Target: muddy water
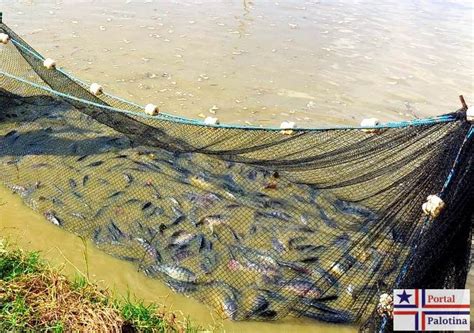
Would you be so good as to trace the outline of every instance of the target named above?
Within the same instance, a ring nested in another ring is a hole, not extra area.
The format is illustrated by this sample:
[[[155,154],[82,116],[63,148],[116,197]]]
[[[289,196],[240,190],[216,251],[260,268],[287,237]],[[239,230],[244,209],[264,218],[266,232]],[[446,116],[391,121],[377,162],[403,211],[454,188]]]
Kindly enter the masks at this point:
[[[161,110],[194,118],[217,114],[221,121],[270,125],[277,125],[283,120],[292,120],[306,125],[357,124],[365,115],[375,116],[383,120],[406,119],[444,113],[458,108],[457,95],[463,92],[469,101],[474,101],[472,9],[468,3],[396,1],[375,5],[364,2],[287,1],[277,2],[226,1],[222,2],[194,1],[157,2],[151,1],[77,1],[41,3],[34,1],[14,1],[2,0],[0,10],[4,11],[4,20],[44,55],[56,59],[62,67],[90,82],[99,82],[110,92],[143,104],[150,102],[160,104]],[[318,324],[309,321],[289,320],[276,323],[233,323],[216,319],[208,308],[192,300],[172,293],[158,281],[146,278],[127,263],[119,261],[89,247],[89,266],[92,276],[123,293],[127,290],[146,300],[161,302],[190,316],[202,324],[223,327],[228,331],[352,331],[352,329]],[[0,223],[3,235],[8,234],[24,248],[42,250],[52,262],[65,264],[67,271],[74,272],[69,261],[85,272],[82,242],[76,237],[48,224],[2,187],[0,191]]]
[[[52,1],[48,2],[3,0],[4,20],[46,56],[55,58],[60,65],[90,82],[101,82],[108,91],[144,104],[151,102],[159,104],[164,111],[196,118],[216,114],[222,121],[270,125],[278,125],[283,120],[292,120],[304,125],[358,124],[363,116],[375,116],[383,120],[405,119],[449,112],[459,107],[457,96],[462,93],[470,100],[474,101],[472,6],[471,1],[386,1],[379,3],[360,1],[212,1],[200,0],[172,1],[134,0],[120,1]]]
[[[64,272],[70,275],[87,272],[87,266],[92,279],[122,295],[126,295],[127,291],[143,300],[166,304],[167,308],[181,313],[185,316],[189,316],[195,323],[221,331],[232,332],[273,332],[277,330],[281,332],[288,332],[296,330],[300,332],[356,332],[355,328],[346,326],[321,324],[314,321],[290,318],[274,322],[232,322],[228,320],[224,321],[208,307],[194,300],[172,292],[158,280],[148,278],[131,264],[114,258],[94,248],[93,244],[88,244],[87,248],[88,266],[84,260],[85,248],[81,239],[46,222],[43,217],[24,205],[19,196],[11,194],[9,190],[0,186],[0,234],[25,249],[41,251],[43,256],[54,264],[63,266]]]

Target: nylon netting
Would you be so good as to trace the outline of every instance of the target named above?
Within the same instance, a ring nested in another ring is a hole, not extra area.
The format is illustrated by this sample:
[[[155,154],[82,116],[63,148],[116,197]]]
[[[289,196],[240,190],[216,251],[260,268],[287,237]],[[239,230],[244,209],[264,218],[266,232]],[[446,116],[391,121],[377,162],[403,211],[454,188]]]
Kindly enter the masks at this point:
[[[174,291],[187,294],[218,309],[223,315],[236,320],[270,320],[292,315],[333,322],[364,323],[365,330],[391,326],[388,317],[378,315],[376,309],[381,293],[391,293],[394,288],[464,287],[470,256],[472,201],[474,197],[472,127],[465,119],[465,109],[430,119],[382,126],[376,132],[359,129],[296,129],[290,134],[271,129],[211,127],[170,115],[146,117],[138,106],[106,94],[97,97],[89,92],[86,85],[58,69],[49,70],[43,67],[43,58],[3,23],[0,31],[9,34],[12,41],[0,47],[0,180],[52,223],[91,240],[101,249],[119,258],[133,262],[147,275],[161,279]],[[421,207],[429,194],[437,194],[446,202],[446,208],[435,220],[423,214]]]

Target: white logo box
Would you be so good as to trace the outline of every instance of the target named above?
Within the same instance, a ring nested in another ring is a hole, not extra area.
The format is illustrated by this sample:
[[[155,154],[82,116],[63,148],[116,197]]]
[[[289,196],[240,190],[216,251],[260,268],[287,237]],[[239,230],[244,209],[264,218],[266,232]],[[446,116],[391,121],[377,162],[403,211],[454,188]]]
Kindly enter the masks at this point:
[[[443,330],[466,331],[470,331],[470,291],[467,289],[396,289],[393,294],[394,308],[394,331],[438,331]]]

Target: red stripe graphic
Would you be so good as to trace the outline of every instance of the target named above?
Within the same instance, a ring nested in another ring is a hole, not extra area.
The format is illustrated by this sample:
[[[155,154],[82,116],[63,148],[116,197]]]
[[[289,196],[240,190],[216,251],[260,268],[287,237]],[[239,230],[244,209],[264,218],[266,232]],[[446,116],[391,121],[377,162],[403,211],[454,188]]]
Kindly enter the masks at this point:
[[[430,305],[425,305],[424,308],[470,308],[470,305],[468,304],[462,304],[458,305],[454,304],[445,304],[447,305],[441,304],[428,304]]]

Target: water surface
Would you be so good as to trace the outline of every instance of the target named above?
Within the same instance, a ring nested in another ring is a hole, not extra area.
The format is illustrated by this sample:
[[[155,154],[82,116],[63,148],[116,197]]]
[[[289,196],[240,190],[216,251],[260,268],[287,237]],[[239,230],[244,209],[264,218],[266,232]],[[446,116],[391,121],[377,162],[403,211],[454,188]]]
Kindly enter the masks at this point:
[[[153,102],[160,105],[162,110],[195,118],[216,114],[222,121],[270,125],[279,125],[282,120],[291,120],[304,125],[358,124],[362,118],[375,116],[383,120],[408,119],[450,112],[460,107],[457,95],[464,94],[469,101],[474,101],[473,26],[473,7],[470,1],[269,1],[205,1],[201,0],[169,1],[87,1],[79,0],[46,2],[1,0],[5,21],[44,55],[56,59],[60,65],[89,82],[99,82],[109,91],[142,104]]]
[[[362,1],[132,1],[22,1],[0,0],[0,8],[4,13],[4,21],[47,57],[55,58],[61,66],[86,81],[102,83],[107,91],[142,104],[155,103],[164,111],[194,118],[216,115],[225,122],[277,125],[284,120],[291,120],[303,125],[356,125],[365,117],[374,116],[384,120],[402,120],[445,113],[459,108],[458,95],[463,93],[468,101],[474,101],[474,57],[473,9],[470,1],[385,1],[381,4]],[[293,319],[272,323],[234,323],[217,319],[207,307],[195,301],[173,293],[159,281],[147,278],[130,265],[89,247],[91,275],[123,293],[128,289],[145,300],[166,303],[170,308],[182,311],[200,323],[224,328],[228,331],[299,331],[344,332],[354,331],[349,328]],[[23,205],[21,200],[0,187],[0,226],[3,234],[9,235],[23,247],[42,251],[55,263],[70,262],[85,272],[82,243],[78,238],[45,222],[44,218]],[[68,263],[65,269],[71,273],[75,269]]]

